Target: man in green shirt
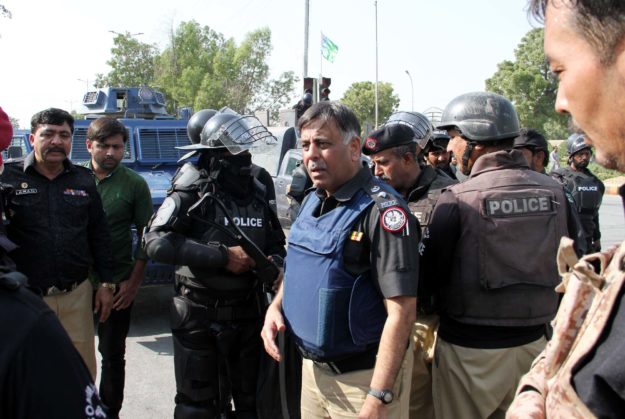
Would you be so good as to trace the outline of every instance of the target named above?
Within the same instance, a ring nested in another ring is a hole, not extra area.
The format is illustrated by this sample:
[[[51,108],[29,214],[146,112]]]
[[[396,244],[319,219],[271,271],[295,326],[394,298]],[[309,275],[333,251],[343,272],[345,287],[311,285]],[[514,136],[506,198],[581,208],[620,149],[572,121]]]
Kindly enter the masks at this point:
[[[131,227],[136,226],[139,242],[144,228],[151,217],[153,208],[149,188],[145,180],[135,172],[120,164],[123,157],[128,134],[123,124],[114,118],[103,117],[91,122],[87,134],[86,145],[92,159],[85,165],[92,169],[111,233],[113,260],[113,281],[119,285],[114,295],[113,306],[109,320],[98,325],[99,349],[102,359],[99,391],[102,401],[107,408],[108,417],[117,418],[122,406],[125,375],[125,342],[129,329],[132,304],[144,276],[147,257],[141,246],[136,246],[133,256]],[[92,272],[93,279],[98,279]]]

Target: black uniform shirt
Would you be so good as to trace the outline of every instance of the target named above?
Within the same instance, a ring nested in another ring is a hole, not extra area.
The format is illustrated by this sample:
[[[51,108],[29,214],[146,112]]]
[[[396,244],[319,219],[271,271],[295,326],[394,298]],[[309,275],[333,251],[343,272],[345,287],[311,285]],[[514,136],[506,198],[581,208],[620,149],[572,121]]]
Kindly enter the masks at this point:
[[[358,275],[370,269],[372,278],[377,284],[384,298],[390,298],[400,296],[417,296],[419,257],[416,251],[420,237],[420,230],[417,220],[408,210],[402,200],[391,197],[408,215],[406,225],[401,231],[394,233],[385,230],[382,226],[381,215],[378,205],[372,204],[355,223],[344,247],[344,260],[346,270],[353,275]],[[369,169],[362,167],[355,176],[342,186],[332,195],[327,197],[324,190],[318,188],[315,192],[322,201],[317,216],[324,214],[350,200],[360,188],[369,183],[372,176]]]
[[[81,357],[74,347],[56,316],[38,296],[22,286],[15,290],[9,290],[0,283],[0,357],[0,418],[13,418],[17,419],[42,418],[76,419],[81,418],[106,418],[104,411],[89,372]],[[19,319],[18,323],[8,319]]]
[[[35,170],[34,151],[22,159],[6,164],[1,179],[2,183],[10,184],[13,189],[9,196],[7,210],[9,221],[7,228],[7,236],[20,247],[12,252],[11,256],[16,263],[18,270],[26,275],[31,286],[44,290],[54,285],[60,288],[65,288],[74,282],[79,282],[87,278],[90,265],[93,265],[103,282],[112,281],[111,262],[112,258],[110,234],[100,198],[90,171],[86,168],[73,165],[68,159],[64,161],[64,170],[55,178],[50,180]]]

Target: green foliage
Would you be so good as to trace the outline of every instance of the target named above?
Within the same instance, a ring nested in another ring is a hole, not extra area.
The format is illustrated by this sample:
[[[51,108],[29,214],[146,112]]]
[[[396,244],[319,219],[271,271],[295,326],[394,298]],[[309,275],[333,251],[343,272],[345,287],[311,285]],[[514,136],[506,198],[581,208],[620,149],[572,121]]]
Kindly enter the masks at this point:
[[[350,108],[357,116],[363,128],[367,125],[374,126],[375,122],[375,83],[368,81],[354,83],[347,89],[342,98],[341,102]],[[398,96],[394,92],[392,84],[385,82],[379,82],[378,89],[378,124],[380,124],[388,118],[391,114],[397,110],[400,101]]]
[[[602,166],[595,162],[591,162],[587,168],[596,176],[603,181],[607,179],[624,176],[621,172],[614,170],[608,169]]]
[[[534,128],[539,130],[550,140],[563,139],[568,136],[567,124],[568,118],[557,113],[554,108],[557,91],[557,80],[552,76],[545,58],[543,48],[544,32],[542,28],[535,28],[526,34],[515,51],[515,61],[503,61],[498,65],[498,69],[492,77],[486,80],[486,89],[502,95],[510,99],[516,107],[522,127]]]
[[[258,29],[247,34],[239,46],[233,38],[227,39],[221,34],[195,21],[181,23],[170,35],[169,43],[161,53],[152,45],[140,43],[127,33],[116,37],[111,59],[107,62],[113,69],[107,76],[99,74],[95,85],[135,86],[149,85],[163,92],[168,99],[168,110],[173,113],[179,107],[190,106],[197,110],[207,108],[218,109],[227,106],[240,113],[251,113],[260,109],[269,110],[274,120],[278,117],[279,109],[292,101],[297,79],[292,71],[283,73],[276,79],[269,79],[269,68],[267,62],[271,49],[271,31],[267,28]]]
[[[20,129],[20,123],[19,119],[12,117],[9,116],[9,119],[12,126],[14,130],[19,129]]]
[[[158,52],[156,46],[151,44],[141,43],[127,32],[124,34],[117,34],[114,40],[114,47],[111,49],[112,57],[107,63],[112,69],[106,76],[99,74],[96,76],[95,87],[113,86],[115,87],[148,86],[152,85],[154,78],[154,62]]]
[[[12,18],[12,14],[10,10],[5,7],[4,5],[0,4],[0,15],[3,17],[11,19]]]
[[[275,123],[279,120],[279,110],[286,108],[293,100],[296,84],[299,80],[292,71],[282,73],[277,79],[270,80],[262,85],[252,101],[249,110],[253,112],[261,110],[268,110],[270,115],[270,120]]]

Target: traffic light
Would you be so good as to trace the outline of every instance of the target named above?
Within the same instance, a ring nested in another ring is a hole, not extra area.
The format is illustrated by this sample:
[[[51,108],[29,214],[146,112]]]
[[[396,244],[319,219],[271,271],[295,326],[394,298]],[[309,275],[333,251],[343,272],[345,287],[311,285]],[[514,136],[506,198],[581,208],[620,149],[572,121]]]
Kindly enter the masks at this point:
[[[314,91],[315,79],[310,77],[305,77],[303,81],[304,89],[304,94],[308,93],[313,94]]]
[[[329,88],[331,84],[331,78],[322,77],[321,79],[320,92],[320,99],[321,101],[325,101],[330,100],[329,95],[331,92]]]

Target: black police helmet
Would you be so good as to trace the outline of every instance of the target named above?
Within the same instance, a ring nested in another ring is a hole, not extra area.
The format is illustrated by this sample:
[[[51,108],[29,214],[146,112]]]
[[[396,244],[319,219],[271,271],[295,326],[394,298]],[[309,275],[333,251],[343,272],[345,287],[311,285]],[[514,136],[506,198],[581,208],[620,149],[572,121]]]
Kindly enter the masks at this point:
[[[547,156],[549,150],[547,141],[541,133],[534,129],[522,128],[520,132],[519,136],[514,139],[514,143],[513,148],[529,148],[536,151],[543,151]]]
[[[193,114],[189,120],[187,124],[187,134],[192,144],[199,144],[201,140],[201,133],[207,121],[213,117],[218,111],[211,109],[203,109]]]
[[[226,124],[237,119],[239,115],[231,113],[219,113],[209,120],[204,126],[201,133],[201,144],[207,148],[224,148],[225,146],[221,139],[221,135],[219,135],[219,130],[223,131]]]
[[[310,106],[313,102],[313,98],[311,93],[305,93],[302,98],[302,102],[306,105]]]
[[[566,147],[569,157],[572,157],[576,153],[582,150],[587,149],[591,150],[591,145],[586,143],[584,135],[579,133],[575,133],[570,136],[567,140]]]
[[[444,151],[447,150],[447,147],[450,140],[450,136],[448,135],[446,131],[440,130],[434,130],[432,136],[432,137],[426,148],[426,151],[429,152],[440,150]]]
[[[392,114],[384,125],[386,126],[394,124],[399,124],[406,125],[411,128],[414,133],[414,140],[421,149],[424,149],[430,139],[432,132],[432,124],[426,116],[417,112],[400,111]]]
[[[443,112],[438,129],[458,129],[466,139],[476,142],[488,142],[513,138],[519,134],[519,122],[516,110],[510,101],[503,96],[490,92],[474,92],[458,96],[449,103]]]

